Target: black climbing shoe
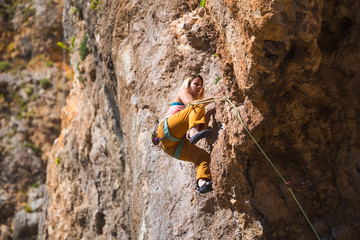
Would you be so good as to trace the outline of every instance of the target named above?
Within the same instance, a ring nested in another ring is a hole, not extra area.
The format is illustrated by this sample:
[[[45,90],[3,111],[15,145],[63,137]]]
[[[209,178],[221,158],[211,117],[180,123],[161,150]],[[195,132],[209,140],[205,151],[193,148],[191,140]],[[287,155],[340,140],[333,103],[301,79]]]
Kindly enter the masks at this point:
[[[213,183],[213,181],[208,181],[200,187],[198,189],[199,192],[203,194],[208,192],[213,191],[212,185]]]
[[[212,130],[208,129],[206,129],[204,130],[199,132],[194,135],[195,136],[190,137],[190,143],[195,144],[200,140],[200,139],[209,137],[212,133]]]

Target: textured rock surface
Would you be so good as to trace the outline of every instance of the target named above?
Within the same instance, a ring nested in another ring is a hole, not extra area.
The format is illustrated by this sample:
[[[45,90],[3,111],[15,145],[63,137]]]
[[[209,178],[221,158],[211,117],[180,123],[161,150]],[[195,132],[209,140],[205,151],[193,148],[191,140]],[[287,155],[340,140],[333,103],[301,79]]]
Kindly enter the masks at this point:
[[[152,146],[149,139],[149,132],[154,121],[162,117],[185,76],[196,71],[205,77],[208,96],[224,93],[231,83],[231,79],[236,79],[230,94],[248,127],[285,178],[298,184],[294,191],[321,237],[325,239],[355,239],[359,237],[359,170],[358,117],[359,113],[358,44],[359,9],[357,2],[318,1],[208,1],[205,9],[198,8],[196,1],[115,1],[100,2],[101,9],[92,10],[85,1],[66,1],[63,22],[67,40],[75,37],[77,47],[86,32],[90,54],[82,62],[77,49],[71,57],[76,79],[62,116],[62,129],[49,157],[44,211],[40,228],[41,239],[316,239],[314,234],[281,180],[259,152],[240,124],[235,113],[228,104],[216,103],[216,113],[210,122],[218,135],[207,142],[203,141],[199,144],[211,152],[215,192],[199,196],[194,186],[195,170],[191,164],[174,160]],[[223,75],[222,79],[216,86],[214,80]]]

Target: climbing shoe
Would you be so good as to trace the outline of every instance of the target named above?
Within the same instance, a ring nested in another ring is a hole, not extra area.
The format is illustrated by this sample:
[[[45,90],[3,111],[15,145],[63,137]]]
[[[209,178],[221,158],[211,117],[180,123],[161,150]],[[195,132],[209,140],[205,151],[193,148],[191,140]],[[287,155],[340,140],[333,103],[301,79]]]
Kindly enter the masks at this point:
[[[199,132],[195,134],[191,137],[190,138],[190,143],[195,144],[200,140],[200,139],[209,137],[212,133],[212,130],[208,129],[206,129],[204,130]]]
[[[202,186],[198,188],[198,191],[203,194],[208,192],[213,191],[212,185],[213,183],[213,181],[207,181],[207,182],[202,185]]]

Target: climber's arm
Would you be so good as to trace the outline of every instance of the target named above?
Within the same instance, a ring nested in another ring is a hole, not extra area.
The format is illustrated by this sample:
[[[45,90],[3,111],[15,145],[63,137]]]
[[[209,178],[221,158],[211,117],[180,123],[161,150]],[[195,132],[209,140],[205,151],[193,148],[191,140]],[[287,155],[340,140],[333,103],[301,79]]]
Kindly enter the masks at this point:
[[[200,102],[213,100],[215,98],[210,98],[195,100],[193,96],[189,93],[188,89],[184,88],[180,89],[174,101],[180,102],[178,101],[180,101],[186,105],[190,104],[188,103],[195,104],[200,103]],[[208,102],[210,103],[203,103],[205,106],[212,102]]]

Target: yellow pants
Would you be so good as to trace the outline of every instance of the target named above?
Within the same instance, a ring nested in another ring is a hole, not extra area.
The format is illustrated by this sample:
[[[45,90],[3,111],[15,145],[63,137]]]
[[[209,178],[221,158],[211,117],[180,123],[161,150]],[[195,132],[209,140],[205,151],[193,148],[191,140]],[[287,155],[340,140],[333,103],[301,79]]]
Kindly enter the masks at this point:
[[[199,123],[203,129],[205,125],[205,109],[204,105],[200,104],[200,105],[191,106],[171,116],[167,119],[168,125],[168,129],[171,135],[176,138],[185,138],[186,131]],[[190,143],[188,139],[184,139],[184,143],[182,147],[180,152],[179,159],[182,160],[191,162],[195,164],[197,168],[197,174],[196,181],[201,178],[212,179],[209,166],[210,162],[210,157],[209,153],[193,144]],[[166,139],[161,140],[162,147],[165,152],[171,156],[174,156],[175,151],[177,147],[180,143],[180,141],[175,142],[165,138]],[[161,139],[165,136],[163,126],[164,121],[159,124],[158,131],[158,135]]]

